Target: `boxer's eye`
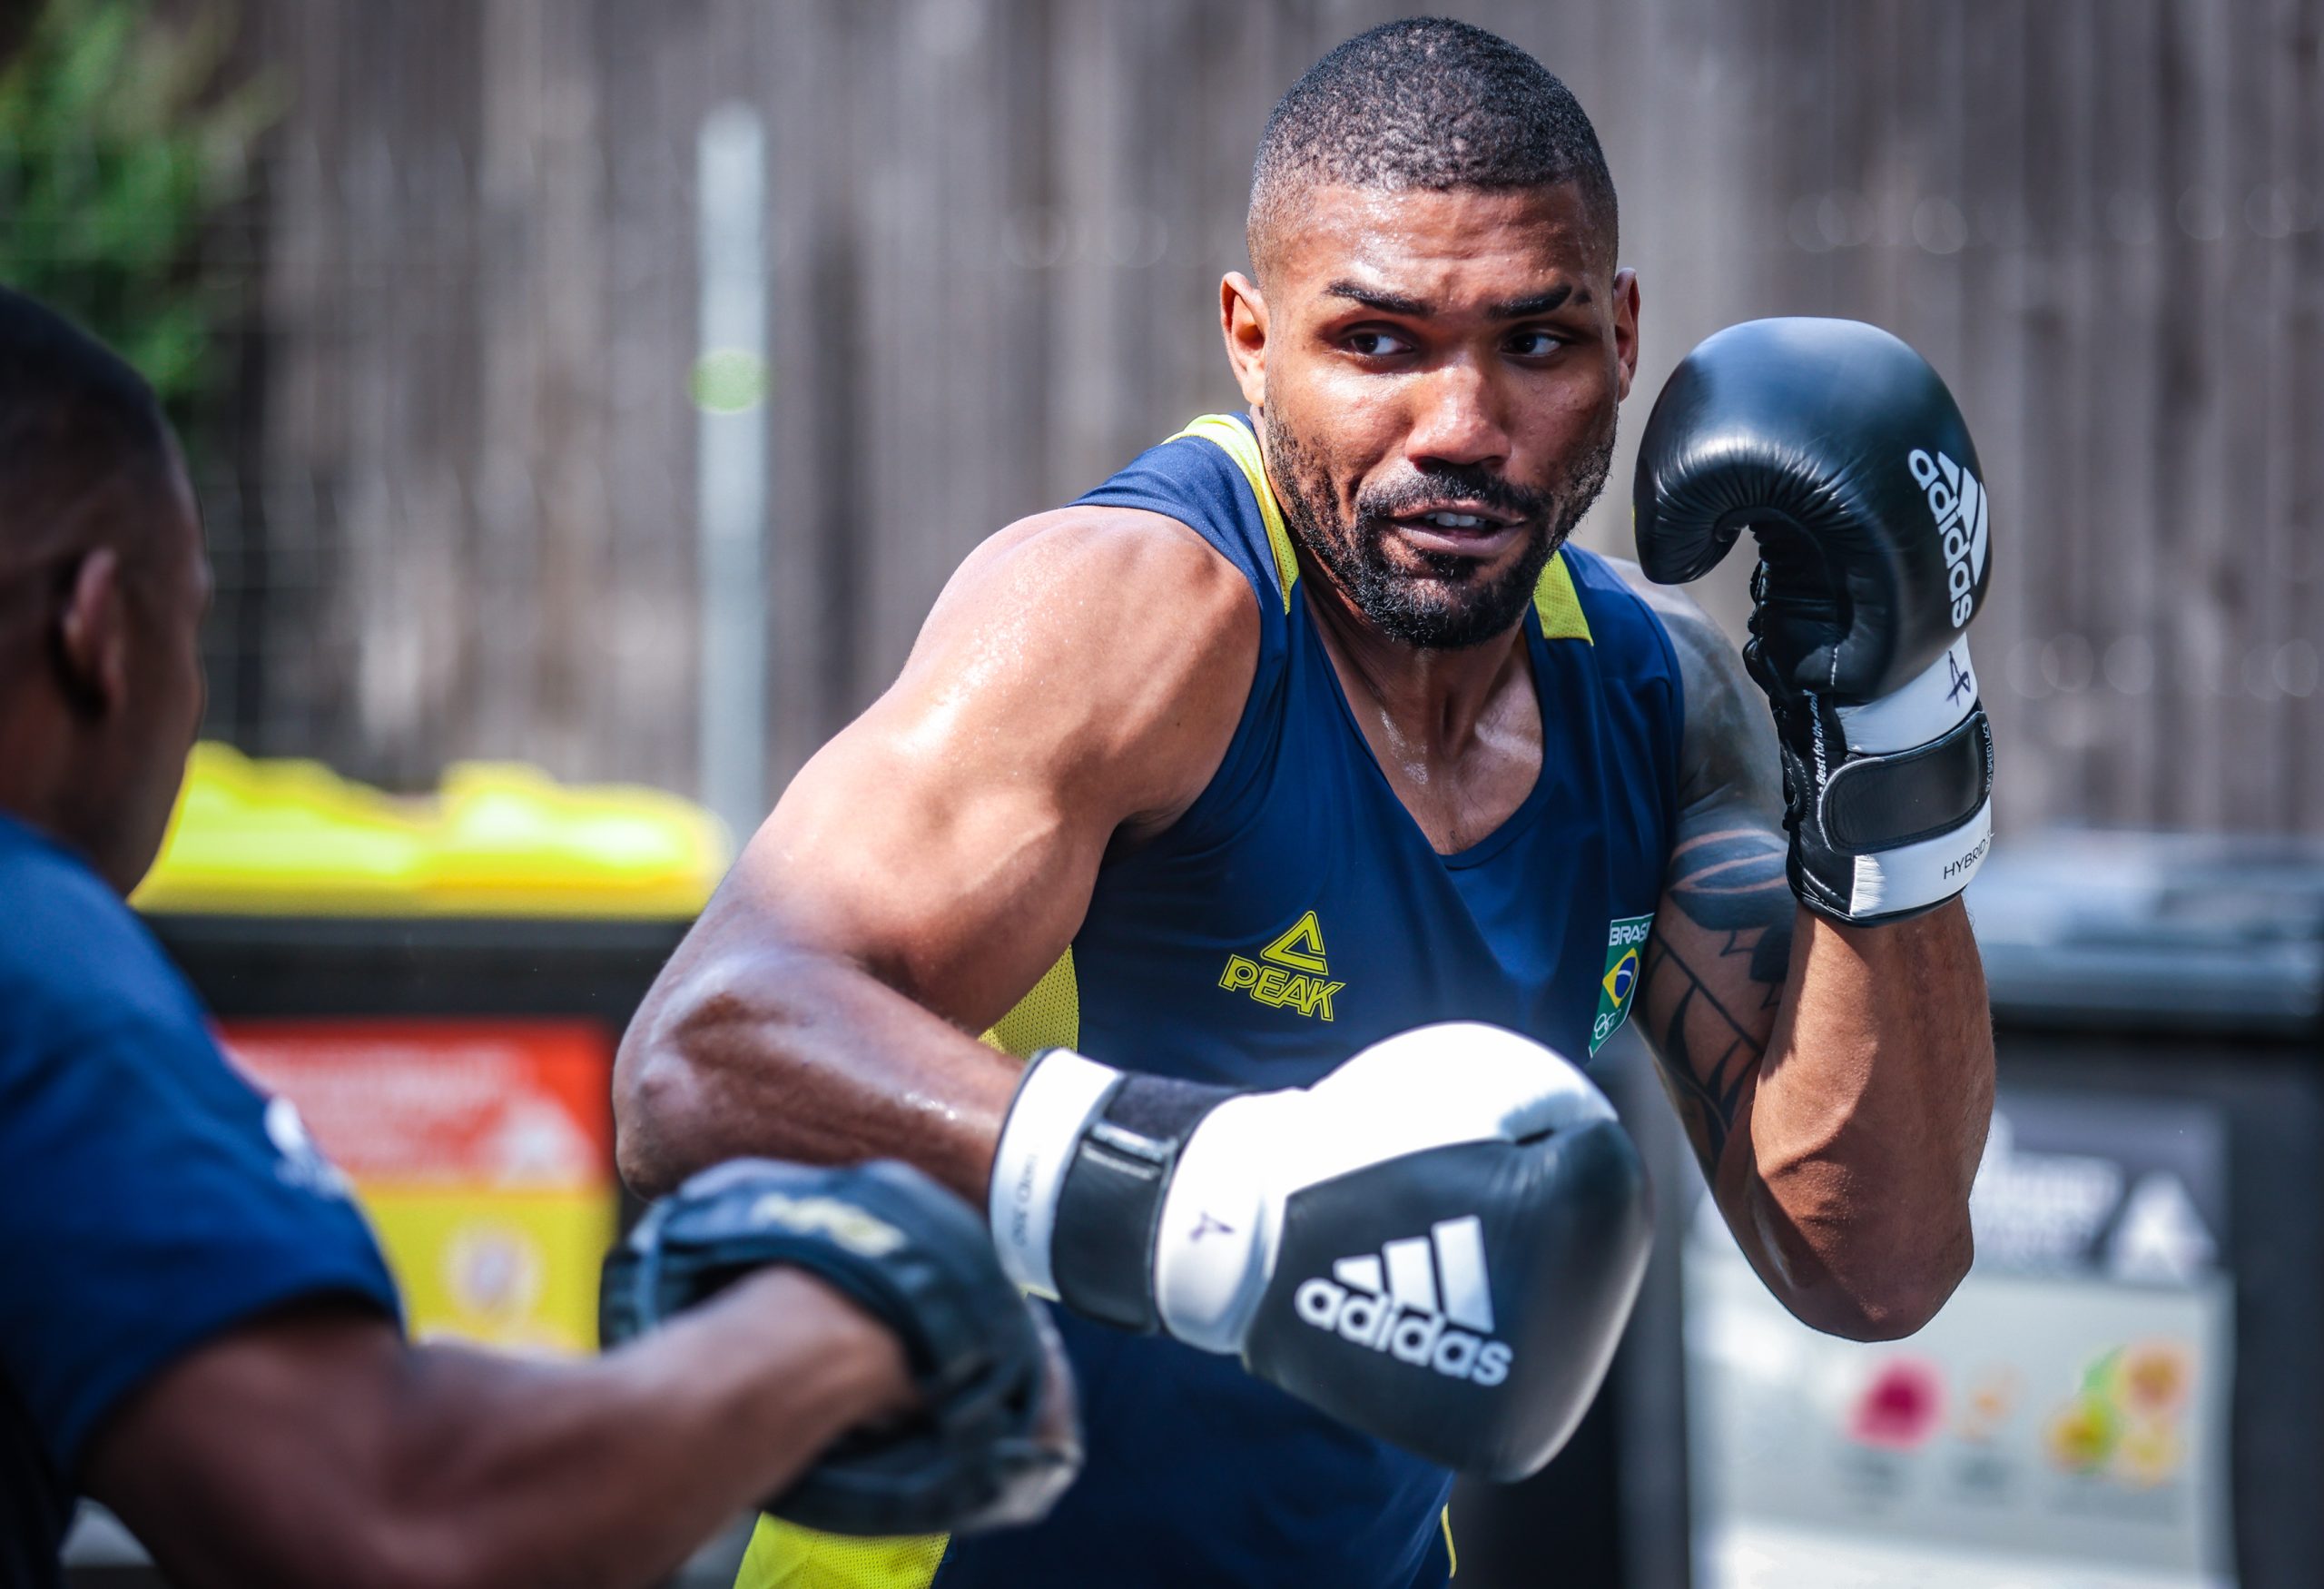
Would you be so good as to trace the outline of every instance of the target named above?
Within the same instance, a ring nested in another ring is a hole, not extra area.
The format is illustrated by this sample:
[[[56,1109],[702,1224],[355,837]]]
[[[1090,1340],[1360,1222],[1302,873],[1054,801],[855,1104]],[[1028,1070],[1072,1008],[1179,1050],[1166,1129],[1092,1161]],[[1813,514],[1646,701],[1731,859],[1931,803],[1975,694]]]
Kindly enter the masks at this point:
[[[1364,328],[1346,333],[1343,339],[1343,346],[1352,352],[1365,358],[1387,357],[1412,350],[1412,345],[1399,335],[1381,328]]]
[[[1507,351],[1514,358],[1543,358],[1553,354],[1567,345],[1565,339],[1547,330],[1531,329],[1512,333],[1505,345]]]

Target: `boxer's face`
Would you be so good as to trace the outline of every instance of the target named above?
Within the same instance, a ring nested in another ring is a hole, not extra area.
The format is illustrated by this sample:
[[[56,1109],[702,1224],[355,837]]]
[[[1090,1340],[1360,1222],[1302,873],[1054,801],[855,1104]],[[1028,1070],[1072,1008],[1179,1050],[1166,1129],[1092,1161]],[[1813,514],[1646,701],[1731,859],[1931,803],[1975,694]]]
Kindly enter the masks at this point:
[[[1544,564],[1599,494],[1610,463],[1616,412],[1635,368],[1638,296],[1633,273],[1614,269],[1612,252],[1575,187],[1566,185],[1512,191],[1386,192],[1327,186],[1312,192],[1298,224],[1281,226],[1263,266],[1264,289],[1235,274],[1221,294],[1229,349],[1246,398],[1260,409],[1269,470],[1295,538],[1372,625],[1406,645],[1448,648],[1478,644],[1517,623]]]

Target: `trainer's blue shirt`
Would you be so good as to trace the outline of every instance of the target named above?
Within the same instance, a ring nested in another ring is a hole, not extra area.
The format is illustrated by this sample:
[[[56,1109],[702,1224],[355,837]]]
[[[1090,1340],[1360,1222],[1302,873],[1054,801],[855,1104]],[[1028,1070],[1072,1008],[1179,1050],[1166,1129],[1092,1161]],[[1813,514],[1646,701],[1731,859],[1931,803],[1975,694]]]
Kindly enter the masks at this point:
[[[1531,794],[1496,831],[1457,854],[1438,854],[1383,773],[1349,706],[1297,583],[1297,566],[1247,422],[1214,415],[1142,456],[1081,501],[1161,513],[1192,527],[1247,577],[1263,617],[1256,674],[1226,760],[1185,816],[1148,845],[1108,859],[1070,951],[990,1037],[1016,1053],[1060,1043],[1124,1068],[1258,1089],[1311,1083],[1367,1044],[1421,1024],[1460,1017],[1502,1024],[1584,1062],[1626,1016],[1673,835],[1681,703],[1676,664],[1659,622],[1602,560],[1570,548],[1551,561],[1522,623],[1544,727],[1542,767]],[[949,1541],[850,1543],[763,1526],[740,1582],[750,1589],[795,1583],[903,1589],[941,1589],[1330,1585],[1336,1589],[1413,1589],[1448,1579],[1447,1471],[1348,1427],[1246,1373],[1236,1360],[1059,1314],[1079,1382],[1087,1467],[1039,1526]]]
[[[195,997],[133,914],[79,859],[18,823],[0,815],[0,1586],[50,1585],[59,1581],[56,1554],[75,1506],[77,1477],[91,1434],[129,1394],[188,1350],[273,1305],[321,1293],[345,1293],[394,1315],[396,1292],[371,1236],[332,1168],[313,1150],[288,1102],[269,1100],[228,1067],[208,1031]]]

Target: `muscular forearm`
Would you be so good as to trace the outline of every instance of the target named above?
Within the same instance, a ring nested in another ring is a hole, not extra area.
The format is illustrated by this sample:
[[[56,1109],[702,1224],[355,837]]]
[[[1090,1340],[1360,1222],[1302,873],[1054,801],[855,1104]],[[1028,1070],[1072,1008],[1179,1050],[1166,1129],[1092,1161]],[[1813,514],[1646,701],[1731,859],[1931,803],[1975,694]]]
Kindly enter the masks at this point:
[[[665,1192],[694,1170],[738,1155],[763,1155],[818,1163],[888,1157],[908,1160],[981,1207],[995,1142],[1018,1078],[1019,1065],[841,957],[810,952],[763,948],[735,954],[707,947],[691,965],[674,965],[629,1030],[616,1071],[615,1097],[622,1173],[634,1189],[649,1195]]]
[[[785,1488],[841,1431],[885,1407],[900,1406],[907,1385],[900,1352],[887,1332],[820,1284],[795,1273],[772,1272],[744,1282],[751,1294],[730,1297],[593,1366],[529,1368],[453,1348],[414,1353],[412,1405],[405,1418],[411,1484],[405,1505],[415,1517],[433,1520],[477,1583],[643,1584],[667,1571],[726,1519]]]
[[[591,1364],[528,1362],[452,1347],[408,1347],[385,1322],[333,1309],[257,1325],[202,1353],[131,1408],[92,1465],[91,1490],[123,1514],[174,1581],[194,1585],[638,1585],[665,1574],[727,1518],[783,1488],[842,1430],[903,1403],[909,1383],[893,1337],[821,1284],[793,1271],[768,1271],[635,1347]]]
[[[1984,1143],[1994,1092],[1993,1048],[1983,974],[1965,910],[1956,900],[1922,917],[1888,926],[1848,930],[1801,913],[1781,1008],[1750,1110],[1748,1200],[1750,1228],[1760,1237],[1762,1268],[1795,1312],[1817,1327],[1853,1336],[1892,1336],[1916,1329],[1948,1297],[1972,1256],[1966,1199]]]

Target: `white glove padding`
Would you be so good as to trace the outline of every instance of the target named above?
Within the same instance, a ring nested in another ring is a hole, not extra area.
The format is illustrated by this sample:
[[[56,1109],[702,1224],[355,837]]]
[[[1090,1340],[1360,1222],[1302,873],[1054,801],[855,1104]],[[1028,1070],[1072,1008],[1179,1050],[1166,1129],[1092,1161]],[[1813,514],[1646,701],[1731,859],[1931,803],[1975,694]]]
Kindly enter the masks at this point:
[[[1651,1226],[1643,1166],[1603,1096],[1576,1068],[1543,1046],[1490,1025],[1449,1022],[1404,1033],[1367,1049],[1312,1087],[1256,1094],[1116,1071],[1064,1050],[1039,1055],[1021,1083],[995,1160],[991,1212],[1004,1266],[1019,1282],[1109,1324],[1167,1332],[1205,1350],[1240,1354],[1249,1368],[1347,1422],[1449,1466],[1508,1480],[1538,1470],[1565,1441],[1600,1384],[1642,1277]]]

